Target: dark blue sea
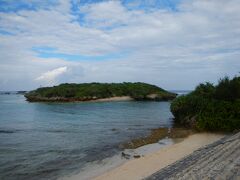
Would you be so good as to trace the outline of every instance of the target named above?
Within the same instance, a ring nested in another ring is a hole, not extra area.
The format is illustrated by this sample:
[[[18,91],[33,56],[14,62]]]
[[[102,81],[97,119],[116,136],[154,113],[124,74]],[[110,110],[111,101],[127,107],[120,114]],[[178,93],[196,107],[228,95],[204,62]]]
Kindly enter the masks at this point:
[[[11,94],[2,94],[0,97],[0,180],[7,180],[14,179],[21,180],[56,179],[78,171],[79,173],[87,165],[102,159],[113,156],[121,151],[119,145],[134,138],[146,135],[150,132],[152,128],[163,127],[172,127],[172,115],[169,108],[171,102],[137,102],[131,101],[127,102],[95,102],[73,103],[30,103],[26,101],[23,95]]]

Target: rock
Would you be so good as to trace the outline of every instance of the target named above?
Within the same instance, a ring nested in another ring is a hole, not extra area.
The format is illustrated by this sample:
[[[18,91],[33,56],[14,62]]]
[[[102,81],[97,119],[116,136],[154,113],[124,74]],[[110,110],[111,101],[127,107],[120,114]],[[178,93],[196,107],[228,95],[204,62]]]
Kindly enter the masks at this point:
[[[132,157],[136,158],[140,158],[142,156],[138,155],[135,155]]]
[[[127,159],[130,159],[131,157],[131,155],[129,154],[127,154],[124,152],[121,153],[122,157],[123,157]]]

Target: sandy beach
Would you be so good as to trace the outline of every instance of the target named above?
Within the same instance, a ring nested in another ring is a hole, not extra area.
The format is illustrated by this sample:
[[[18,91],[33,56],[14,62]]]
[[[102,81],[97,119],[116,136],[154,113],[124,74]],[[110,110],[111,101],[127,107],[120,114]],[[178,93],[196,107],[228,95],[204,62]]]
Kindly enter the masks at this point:
[[[96,174],[90,177],[86,178],[79,174],[63,179],[74,180],[90,179],[101,180],[131,180],[137,180],[145,178],[151,175],[157,171],[175,162],[192,153],[196,150],[204,146],[212,143],[220,139],[225,135],[221,134],[203,133],[198,133],[189,136],[177,143],[167,145],[158,150],[148,153],[141,158],[128,160],[116,167],[109,167],[109,169],[106,168],[104,172]],[[141,148],[146,146],[142,146]],[[145,149],[147,148],[148,144]]]
[[[105,102],[120,101],[130,101],[134,99],[129,96],[117,96],[115,97],[108,98],[104,98],[93,100],[86,101],[89,102]]]
[[[131,160],[118,167],[99,176],[94,179],[97,180],[109,180],[116,179],[114,180],[141,179],[147,177],[155,172],[180,159],[190,154],[199,148],[209,144],[223,137],[223,135],[218,134],[202,133],[198,133],[200,134],[195,134],[188,137],[181,142],[165,147],[156,152],[153,153],[140,158]],[[78,178],[81,179],[81,177]]]

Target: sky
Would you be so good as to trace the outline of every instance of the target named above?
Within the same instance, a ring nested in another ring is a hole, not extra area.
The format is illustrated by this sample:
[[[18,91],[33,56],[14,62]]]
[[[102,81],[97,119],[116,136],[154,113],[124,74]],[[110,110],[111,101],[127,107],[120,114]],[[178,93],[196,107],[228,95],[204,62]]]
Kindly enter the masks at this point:
[[[157,85],[168,90],[192,90],[199,83],[208,81],[215,83],[222,77],[227,76],[232,77],[240,73],[240,0],[127,0],[0,0],[0,90],[31,90],[43,86],[51,86],[63,83],[108,82],[144,82]]]

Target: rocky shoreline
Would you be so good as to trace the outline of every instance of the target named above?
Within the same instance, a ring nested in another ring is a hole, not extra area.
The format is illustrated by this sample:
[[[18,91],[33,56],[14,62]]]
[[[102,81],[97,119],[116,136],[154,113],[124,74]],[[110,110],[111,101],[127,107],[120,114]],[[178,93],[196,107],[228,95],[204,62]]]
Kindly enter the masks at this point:
[[[176,127],[172,128],[162,128],[152,129],[151,133],[147,136],[134,139],[126,143],[120,145],[121,148],[128,149],[135,149],[142,146],[149,144],[157,143],[160,140],[166,138],[170,138],[174,139],[185,138],[190,135],[195,133],[197,132],[192,129],[189,129],[181,127]]]

